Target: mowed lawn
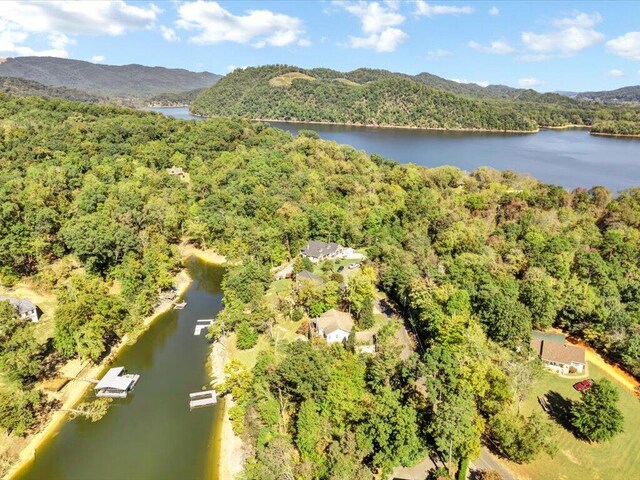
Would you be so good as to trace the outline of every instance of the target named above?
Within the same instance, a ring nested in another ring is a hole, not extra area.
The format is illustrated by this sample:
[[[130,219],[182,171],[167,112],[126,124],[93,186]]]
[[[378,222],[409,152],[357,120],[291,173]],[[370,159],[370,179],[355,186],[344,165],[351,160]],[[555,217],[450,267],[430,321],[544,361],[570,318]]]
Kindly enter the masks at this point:
[[[558,432],[557,439],[559,450],[554,459],[543,453],[536,461],[526,465],[507,464],[509,468],[518,478],[536,480],[623,480],[640,479],[640,400],[613,380],[620,393],[619,407],[625,416],[624,431],[609,442],[598,444],[592,444],[576,439],[571,432],[556,423]],[[530,396],[523,408],[523,413],[527,414],[533,411],[542,411],[536,398],[552,391],[561,396],[553,395],[562,405],[562,399],[578,400],[581,394],[573,389],[572,385],[576,380],[563,378],[546,371],[543,377],[536,383]],[[589,362],[589,377],[597,381],[606,376],[605,372]]]

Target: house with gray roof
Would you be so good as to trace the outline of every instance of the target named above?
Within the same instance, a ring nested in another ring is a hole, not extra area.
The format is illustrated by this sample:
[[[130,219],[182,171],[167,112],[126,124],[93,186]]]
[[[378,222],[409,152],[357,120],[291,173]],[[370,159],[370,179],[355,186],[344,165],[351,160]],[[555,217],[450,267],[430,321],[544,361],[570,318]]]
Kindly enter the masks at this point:
[[[341,257],[344,247],[336,243],[332,242],[327,243],[322,241],[310,240],[305,248],[301,249],[301,255],[316,263],[323,260],[337,258]]]
[[[321,285],[325,282],[321,276],[308,271],[309,270],[303,270],[296,275],[296,282],[299,286],[303,281],[309,281],[313,282],[318,285]]]
[[[33,322],[38,322],[40,314],[38,307],[29,299],[20,299],[9,297],[4,296],[0,296],[0,301],[6,301],[10,303],[16,310],[21,319],[29,320]]]
[[[335,309],[331,309],[323,314],[315,320],[315,326],[318,334],[326,339],[327,343],[342,343],[346,341],[354,327],[354,323],[349,313],[339,311]]]
[[[582,348],[564,343],[546,339],[534,338],[531,341],[531,346],[534,351],[539,357],[546,367],[558,373],[566,374],[571,373],[582,373],[585,369],[586,365],[585,352]]]

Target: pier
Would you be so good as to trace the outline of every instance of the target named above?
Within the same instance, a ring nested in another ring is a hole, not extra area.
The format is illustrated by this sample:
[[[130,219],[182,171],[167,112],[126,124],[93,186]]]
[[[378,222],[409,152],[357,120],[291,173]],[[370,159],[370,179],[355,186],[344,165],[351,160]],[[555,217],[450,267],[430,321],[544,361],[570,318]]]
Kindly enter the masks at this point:
[[[215,405],[217,402],[217,395],[215,390],[208,390],[206,391],[194,392],[189,395],[189,403],[190,409],[198,408],[208,406]]]
[[[213,319],[200,319],[195,323],[197,323],[194,330],[194,336],[198,336],[211,325],[214,321]]]

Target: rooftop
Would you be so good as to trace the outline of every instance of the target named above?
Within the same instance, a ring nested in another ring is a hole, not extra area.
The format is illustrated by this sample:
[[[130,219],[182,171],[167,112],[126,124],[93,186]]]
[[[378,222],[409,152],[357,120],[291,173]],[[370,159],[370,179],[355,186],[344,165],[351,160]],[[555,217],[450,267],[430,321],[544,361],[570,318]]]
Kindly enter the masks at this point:
[[[111,368],[98,383],[95,387],[96,390],[105,389],[111,389],[127,391],[136,380],[132,376],[123,376],[126,373],[124,367],[117,367],[115,368]]]
[[[569,364],[573,362],[578,363],[586,364],[585,353],[583,349],[579,347],[558,342],[551,340],[544,340],[536,338],[531,340],[531,348],[539,355],[542,360],[564,364]]]
[[[297,274],[296,279],[297,281],[308,280],[315,281],[313,282],[323,283],[323,281],[322,277],[307,270],[303,270]]]
[[[349,313],[339,311],[335,309],[331,309],[320,316],[316,321],[317,328],[324,330],[325,334],[329,334],[337,330],[341,330],[346,332],[350,332],[353,329],[354,323]]]
[[[29,299],[18,299],[4,296],[0,296],[0,301],[8,301],[12,305],[22,314],[36,309],[36,305]]]
[[[327,243],[322,241],[310,240],[307,245],[307,247],[302,250],[302,254],[310,257],[319,258],[325,256],[332,255],[338,252],[342,248],[339,244],[332,242]]]

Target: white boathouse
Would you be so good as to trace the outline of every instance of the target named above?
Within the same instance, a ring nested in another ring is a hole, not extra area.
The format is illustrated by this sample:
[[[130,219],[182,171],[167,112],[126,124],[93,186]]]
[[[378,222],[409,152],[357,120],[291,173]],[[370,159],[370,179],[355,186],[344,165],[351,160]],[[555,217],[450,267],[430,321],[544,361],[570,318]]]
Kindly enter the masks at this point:
[[[126,398],[129,392],[132,391],[140,377],[140,375],[134,374],[127,374],[124,367],[118,367],[116,368],[111,368],[97,384],[94,388],[97,397]]]

